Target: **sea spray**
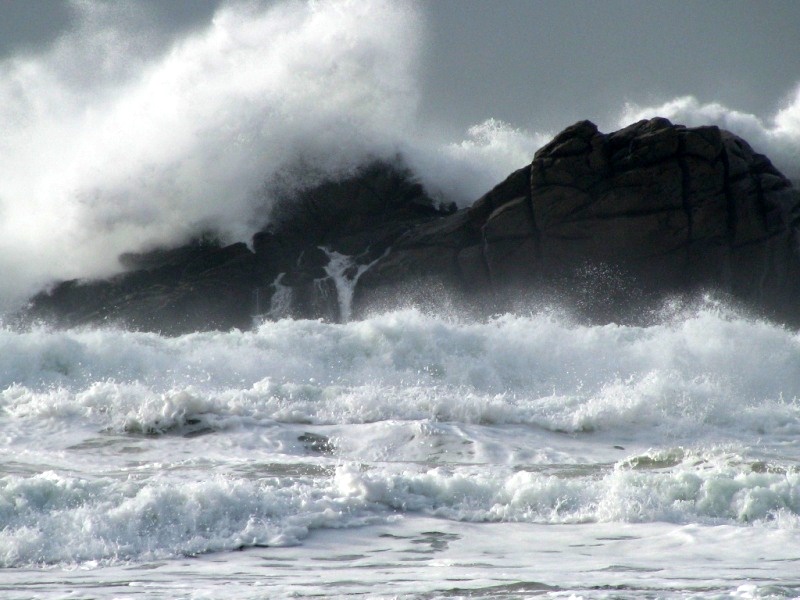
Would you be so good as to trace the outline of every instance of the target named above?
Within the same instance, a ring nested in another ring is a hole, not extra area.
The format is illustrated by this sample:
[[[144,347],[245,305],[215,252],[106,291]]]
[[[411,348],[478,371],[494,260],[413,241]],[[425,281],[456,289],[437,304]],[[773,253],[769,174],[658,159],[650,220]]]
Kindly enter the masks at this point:
[[[106,276],[119,271],[118,255],[180,244],[211,227],[226,241],[248,241],[268,217],[275,195],[350,173],[364,163],[401,154],[431,192],[466,205],[528,160],[546,139],[492,119],[469,130],[464,141],[433,135],[418,128],[416,109],[420,95],[419,58],[424,41],[422,16],[415,4],[377,0],[325,0],[321,2],[227,3],[220,7],[209,25],[191,32],[168,48],[144,48],[139,62],[122,52],[110,52],[109,38],[121,48],[140,45],[148,38],[126,28],[125,10],[101,19],[102,6],[78,2],[77,25],[46,50],[0,61],[0,124],[5,159],[0,166],[0,196],[3,218],[0,227],[0,270],[4,275],[0,311],[12,309],[54,279]],[[97,64],[99,46],[106,48],[102,64]]]
[[[313,165],[316,178],[350,171],[369,157],[396,155],[401,130],[412,121],[416,95],[415,64],[420,40],[418,16],[413,7],[379,0],[364,2],[331,0],[308,4],[287,2],[262,6],[235,3],[221,7],[208,27],[191,33],[166,50],[106,81],[104,69],[91,69],[97,78],[75,77],[70,71],[77,60],[91,66],[97,47],[113,34],[121,46],[128,36],[123,23],[105,23],[95,32],[89,6],[78,30],[66,32],[59,43],[41,53],[2,61],[0,122],[9,153],[1,168],[0,196],[3,202],[2,269],[6,276],[3,295],[32,293],[49,278],[104,275],[119,269],[118,254],[181,242],[212,224],[226,239],[247,240],[268,213],[270,184],[296,156]],[[104,53],[107,59],[129,64],[128,56]],[[20,118],[34,107],[37,118]],[[291,185],[301,187],[307,183],[296,179]]]

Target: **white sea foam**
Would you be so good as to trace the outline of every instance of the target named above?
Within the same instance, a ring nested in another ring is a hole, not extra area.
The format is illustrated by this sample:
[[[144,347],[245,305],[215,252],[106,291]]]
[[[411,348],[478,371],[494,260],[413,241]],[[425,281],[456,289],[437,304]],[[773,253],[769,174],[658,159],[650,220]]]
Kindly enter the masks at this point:
[[[98,568],[255,546],[305,545],[313,531],[374,526],[403,533],[403,520],[437,519],[447,523],[525,524],[546,527],[584,527],[576,543],[590,543],[599,526],[625,527],[638,534],[656,524],[670,524],[674,530],[760,529],[771,539],[794,539],[800,529],[800,477],[795,439],[800,431],[800,338],[795,332],[709,304],[647,327],[578,325],[551,313],[499,317],[482,323],[406,310],[343,324],[286,320],[262,323],[255,331],[198,333],[174,338],[110,329],[1,331],[0,340],[0,565],[14,567],[73,565]],[[640,543],[642,552],[658,555],[659,540]],[[762,551],[774,556],[778,549],[764,542]]]
[[[300,543],[312,529],[353,527],[373,523],[389,523],[398,511],[472,522],[584,523],[591,522],[654,522],[753,525],[796,529],[800,512],[800,475],[795,471],[759,472],[729,456],[711,454],[646,456],[620,463],[606,471],[597,470],[580,477],[495,467],[386,468],[365,471],[356,464],[340,465],[331,476],[237,478],[213,475],[201,481],[182,481],[162,465],[162,474],[143,480],[133,471],[121,479],[101,477],[90,480],[48,472],[28,477],[6,476],[0,479],[0,563],[3,567],[47,563],[144,560],[259,545],[281,546]]]
[[[0,405],[6,413],[20,418],[91,415],[120,430],[158,430],[181,426],[188,419],[214,419],[217,426],[228,417],[326,424],[425,419],[471,423],[530,424],[556,431],[636,431],[644,428],[676,436],[708,425],[733,435],[738,432],[784,434],[796,433],[800,390],[800,339],[795,333],[769,323],[737,317],[717,307],[704,307],[686,318],[647,327],[572,325],[551,315],[507,316],[480,323],[426,315],[411,309],[342,325],[290,320],[263,323],[256,332],[200,333],[174,338],[115,330],[0,332]]]

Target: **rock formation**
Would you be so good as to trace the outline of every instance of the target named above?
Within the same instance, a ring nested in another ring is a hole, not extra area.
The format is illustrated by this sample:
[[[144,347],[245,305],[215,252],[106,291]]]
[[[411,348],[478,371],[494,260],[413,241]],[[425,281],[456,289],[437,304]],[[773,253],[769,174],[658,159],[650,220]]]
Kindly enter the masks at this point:
[[[659,118],[640,122],[608,135],[586,120],[568,128],[535,154],[532,164],[516,172],[466,210],[408,233],[393,248],[391,254],[362,278],[362,292],[387,286],[402,286],[407,279],[426,275],[457,282],[461,290],[481,293],[495,310],[505,310],[522,297],[533,295],[568,305],[596,322],[638,317],[643,309],[655,308],[665,297],[717,290],[780,319],[798,319],[794,304],[799,297],[798,224],[800,220],[800,195],[763,155],[755,153],[744,140],[716,127],[685,128]]]
[[[756,153],[743,139],[716,127],[687,128],[656,117],[607,135],[585,120],[566,129],[536,153],[531,164],[521,168],[466,209],[438,205],[401,167],[374,163],[344,181],[324,183],[276,206],[269,226],[254,236],[251,250],[243,243],[222,247],[212,240],[198,241],[181,248],[123,257],[130,271],[106,281],[63,283],[33,299],[26,318],[49,318],[66,325],[120,321],[133,328],[176,333],[200,329],[249,327],[253,315],[339,319],[405,303],[434,304],[446,301],[488,314],[536,300],[566,305],[593,322],[636,320],[667,298],[714,290],[772,317],[800,325],[800,195],[764,156]]]

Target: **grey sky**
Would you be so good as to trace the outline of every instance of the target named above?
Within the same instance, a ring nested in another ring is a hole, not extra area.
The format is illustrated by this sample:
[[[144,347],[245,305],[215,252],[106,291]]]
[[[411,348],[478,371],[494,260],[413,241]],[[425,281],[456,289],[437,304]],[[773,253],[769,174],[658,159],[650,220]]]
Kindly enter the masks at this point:
[[[75,11],[70,2],[63,0],[0,0],[0,56],[9,56],[17,52],[34,51],[38,48],[51,43],[74,23]],[[220,0],[134,0],[131,5],[141,7],[141,13],[148,21],[148,25],[160,34],[164,34],[167,38],[203,24],[211,17]],[[119,0],[98,0],[102,2],[119,2]]]
[[[673,2],[636,0],[572,1],[522,1],[437,0],[423,4],[429,17],[430,49],[427,58],[425,115],[438,121],[457,116],[469,122],[492,116],[523,126],[558,126],[588,116],[602,121],[610,111],[617,111],[622,101],[659,103],[679,95],[694,94],[703,102],[718,101],[736,109],[759,114],[772,113],[800,80],[800,2],[789,0],[758,1],[714,0]]]
[[[454,133],[492,116],[523,128],[554,130],[583,117],[611,123],[625,101],[656,104],[683,94],[693,94],[703,102],[717,101],[735,109],[763,116],[771,115],[800,80],[800,3],[793,0],[673,2],[636,0],[571,1],[481,0],[431,0],[420,3],[427,29],[422,76],[421,120]],[[1,0],[0,5],[0,54],[7,55],[48,44],[71,23],[70,4],[51,0]],[[210,18],[219,0],[137,0],[158,38],[166,39],[202,24]]]
[[[3,0],[0,4],[0,53],[5,56],[30,48],[34,49],[39,46],[49,43],[64,29],[69,26],[71,19],[71,11],[67,3],[53,2],[45,0]]]

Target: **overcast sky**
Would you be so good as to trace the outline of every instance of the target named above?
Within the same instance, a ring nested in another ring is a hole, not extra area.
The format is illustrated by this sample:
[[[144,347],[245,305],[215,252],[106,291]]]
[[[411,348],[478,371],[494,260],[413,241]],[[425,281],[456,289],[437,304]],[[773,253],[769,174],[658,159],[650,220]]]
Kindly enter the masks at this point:
[[[437,0],[424,4],[429,20],[425,111],[442,119],[452,110],[462,120],[476,120],[490,115],[524,125],[564,123],[586,117],[601,119],[627,99],[640,103],[659,103],[676,96],[692,94],[704,102],[717,101],[742,111],[770,115],[800,81],[800,2],[794,0],[772,1],[730,0],[679,1],[617,0],[589,1],[522,1]]]
[[[719,102],[733,109],[769,118],[787,99],[800,80],[800,2],[794,0],[720,0],[684,1],[613,0],[593,1],[561,0],[431,0],[418,3],[425,22],[420,118],[434,126],[458,131],[492,116],[525,128],[553,130],[581,118],[613,122],[625,101],[653,105],[684,95],[693,95],[701,102]],[[48,45],[73,24],[75,11],[70,3],[53,0],[1,0],[0,5],[0,52],[6,56]],[[132,3],[142,10],[142,26],[151,29],[151,38],[165,47],[173,39],[208,23],[221,0],[139,0]]]

